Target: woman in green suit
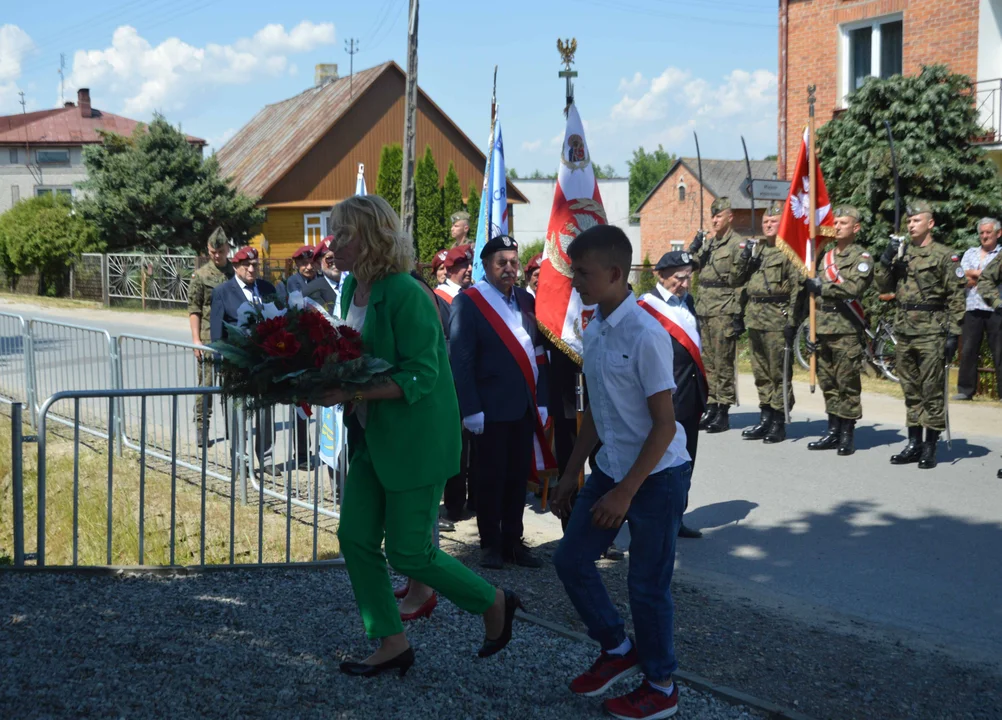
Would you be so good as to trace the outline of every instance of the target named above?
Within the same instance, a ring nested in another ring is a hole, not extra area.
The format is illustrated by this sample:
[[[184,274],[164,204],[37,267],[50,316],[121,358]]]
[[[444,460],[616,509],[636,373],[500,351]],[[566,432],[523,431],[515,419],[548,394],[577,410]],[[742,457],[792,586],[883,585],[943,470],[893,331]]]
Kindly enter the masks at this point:
[[[382,197],[354,196],[333,207],[330,220],[337,268],[351,273],[342,290],[342,318],[361,332],[365,352],[388,361],[393,367],[390,380],[354,391],[330,390],[320,404],[352,403],[352,442],[338,537],[367,636],[380,641],[379,649],[362,662],[341,663],[342,673],[369,676],[396,668],[402,676],[415,660],[406,638],[387,569],[387,562],[403,575],[431,586],[461,608],[484,617],[485,639],[477,655],[484,658],[501,650],[510,640],[514,612],[521,602],[514,593],[495,588],[449,555],[433,547],[432,532],[446,480],[458,472],[461,444],[458,404],[437,308],[409,272],[413,267],[412,240],[401,231],[398,217]]]

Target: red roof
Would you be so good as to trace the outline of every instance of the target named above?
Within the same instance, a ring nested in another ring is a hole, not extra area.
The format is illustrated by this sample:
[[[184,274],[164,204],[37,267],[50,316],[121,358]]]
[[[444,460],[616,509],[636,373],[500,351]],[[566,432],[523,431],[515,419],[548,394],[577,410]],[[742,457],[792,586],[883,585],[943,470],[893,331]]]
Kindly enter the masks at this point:
[[[26,141],[33,146],[94,144],[102,142],[97,130],[113,132],[129,137],[141,122],[94,109],[88,119],[82,116],[80,107],[71,105],[61,108],[0,117],[0,145],[23,145]],[[207,145],[206,140],[186,135],[188,142],[197,145]]]

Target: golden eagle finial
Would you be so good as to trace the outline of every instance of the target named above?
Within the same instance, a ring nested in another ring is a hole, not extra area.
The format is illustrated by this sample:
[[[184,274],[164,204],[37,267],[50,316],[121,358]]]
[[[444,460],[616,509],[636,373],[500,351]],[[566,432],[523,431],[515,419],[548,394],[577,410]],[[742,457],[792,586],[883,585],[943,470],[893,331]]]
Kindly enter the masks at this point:
[[[557,48],[561,55],[562,62],[564,63],[567,70],[570,70],[570,66],[574,63],[574,56],[577,47],[576,38],[562,40],[558,38],[557,43]]]

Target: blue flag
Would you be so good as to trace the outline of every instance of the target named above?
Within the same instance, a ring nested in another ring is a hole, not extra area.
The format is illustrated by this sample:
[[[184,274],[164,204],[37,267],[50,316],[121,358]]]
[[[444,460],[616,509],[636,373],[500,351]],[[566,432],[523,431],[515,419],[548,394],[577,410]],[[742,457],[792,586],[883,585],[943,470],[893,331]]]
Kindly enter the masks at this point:
[[[499,117],[496,113],[492,137],[493,141],[488,158],[478,220],[472,278],[475,283],[484,279],[485,273],[480,255],[486,243],[495,236],[508,234],[508,211],[506,191],[507,186],[501,126]]]

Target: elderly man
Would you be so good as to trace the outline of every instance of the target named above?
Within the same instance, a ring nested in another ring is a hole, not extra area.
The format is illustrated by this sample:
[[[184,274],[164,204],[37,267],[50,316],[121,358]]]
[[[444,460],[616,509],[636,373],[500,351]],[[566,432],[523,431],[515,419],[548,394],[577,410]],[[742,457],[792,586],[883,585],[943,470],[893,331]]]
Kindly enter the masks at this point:
[[[317,276],[317,270],[313,261],[315,248],[309,245],[303,245],[293,253],[292,258],[296,266],[297,270],[286,282],[286,288],[288,292],[297,292],[304,293],[306,286]]]
[[[336,317],[340,317],[340,303],[342,283],[342,272],[336,267],[333,251],[330,247],[332,236],[327,236],[317,248],[314,257],[314,262],[320,265],[320,275],[310,282],[305,289],[305,295],[324,306],[330,314]]]
[[[446,281],[434,289],[435,294],[451,306],[456,296],[471,284],[472,270],[472,247],[468,245],[462,245],[448,251],[443,264],[446,270]]]
[[[542,254],[540,253],[531,258],[524,269],[526,285],[526,290],[535,298],[537,289],[542,258]]]
[[[1000,254],[986,266],[980,275],[977,286],[977,290],[988,307],[992,308],[996,318],[1002,318],[1002,254]],[[1000,372],[999,361],[996,355],[995,363],[996,369],[996,378],[1000,391],[998,396],[1002,399],[1002,376]],[[1002,479],[1002,468],[997,473],[997,478]]]
[[[957,388],[954,400],[971,400],[976,390],[982,339],[986,333],[996,372],[996,382],[1002,396],[1002,315],[993,312],[977,288],[978,282],[985,267],[999,255],[1002,226],[998,220],[983,218],[978,225],[979,246],[968,249],[961,260],[961,266],[965,272],[966,311],[962,331]]]
[[[435,278],[434,286],[438,287],[444,284],[446,279],[446,274],[445,261],[449,250],[443,249],[435,254],[432,261],[432,271]]]
[[[546,421],[547,369],[534,313],[534,299],[524,290],[515,286],[519,268],[518,245],[510,236],[502,235],[488,241],[481,252],[486,278],[455,297],[452,304],[450,353],[464,428],[474,434],[479,467],[476,494],[478,526],[482,549],[481,566],[500,570],[506,561],[530,568],[542,567],[540,562],[523,543],[523,516],[528,480],[534,456],[533,437],[539,437]]]
[[[673,372],[676,388],[672,396],[676,419],[686,432],[686,447],[694,467],[697,449],[699,420],[706,407],[708,388],[701,353],[700,325],[695,310],[695,303],[689,291],[696,266],[694,258],[686,251],[672,251],[663,255],[655,267],[658,279],[654,292],[646,294],[639,301],[640,306],[655,318],[671,337],[673,349]],[[678,537],[695,539],[701,537],[702,533],[685,525],[683,520]]]
[[[451,248],[455,248],[466,244],[470,244],[469,236],[470,224],[469,226],[470,214],[464,211],[459,211],[454,213],[450,217],[450,235],[453,242]]]
[[[188,293],[189,322],[193,344],[204,345],[211,341],[210,322],[212,293],[217,286],[234,276],[234,269],[228,257],[229,245],[228,239],[222,228],[216,228],[207,241],[207,253],[211,262],[207,263],[194,272],[189,284]],[[205,418],[202,417],[203,405],[200,398],[196,398],[194,412],[194,423],[198,445],[204,448],[214,443],[208,436],[208,431],[212,408],[211,398],[205,405]],[[198,384],[202,387],[213,387],[215,383],[214,365],[212,359],[203,355],[202,351],[194,350],[198,365]]]

